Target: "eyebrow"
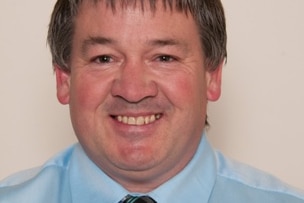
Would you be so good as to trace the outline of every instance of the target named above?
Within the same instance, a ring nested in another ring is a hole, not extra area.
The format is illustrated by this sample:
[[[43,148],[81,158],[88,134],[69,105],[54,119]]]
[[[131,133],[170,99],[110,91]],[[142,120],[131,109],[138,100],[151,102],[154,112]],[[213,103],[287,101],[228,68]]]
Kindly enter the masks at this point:
[[[87,51],[90,46],[97,45],[104,45],[113,44],[117,44],[117,42],[113,39],[105,37],[97,36],[99,37],[94,37],[90,36],[92,37],[88,37],[88,39],[85,39],[82,44],[81,49],[83,54],[87,53]]]
[[[177,40],[171,39],[158,39],[154,40],[148,41],[148,44],[152,46],[171,46],[180,44]]]
[[[187,43],[183,42],[182,41],[170,38],[167,38],[163,39],[159,39],[151,40],[147,42],[148,44],[149,45],[153,47],[160,47],[171,46],[175,46],[180,47],[185,50],[188,50],[188,46]]]
[[[170,38],[165,38],[163,39],[157,39],[147,40],[146,44],[149,46],[154,47],[158,47],[175,46],[180,47],[185,51],[189,50],[188,49],[188,47],[187,43],[183,42],[182,41]],[[99,36],[95,37],[96,36],[92,37],[93,36],[89,37],[87,38],[89,39],[84,40],[82,44],[82,53],[85,54],[89,48],[90,46],[99,45],[106,45],[117,44],[119,43],[115,40],[111,38]]]

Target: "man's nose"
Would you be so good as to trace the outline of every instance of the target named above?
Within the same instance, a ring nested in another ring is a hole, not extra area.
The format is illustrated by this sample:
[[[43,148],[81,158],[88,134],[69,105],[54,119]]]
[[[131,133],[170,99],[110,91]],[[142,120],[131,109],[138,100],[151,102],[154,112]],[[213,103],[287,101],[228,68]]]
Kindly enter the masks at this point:
[[[112,88],[112,96],[120,97],[129,102],[133,103],[137,103],[146,98],[156,96],[158,91],[156,82],[153,79],[153,75],[149,69],[150,68],[146,66],[141,62],[130,62],[123,65],[120,70],[118,75],[115,79]]]

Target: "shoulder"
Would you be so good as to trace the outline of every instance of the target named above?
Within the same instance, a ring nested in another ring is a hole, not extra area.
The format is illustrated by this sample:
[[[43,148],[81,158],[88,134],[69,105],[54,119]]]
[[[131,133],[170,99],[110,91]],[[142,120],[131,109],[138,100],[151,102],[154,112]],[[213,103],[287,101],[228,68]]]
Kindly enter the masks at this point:
[[[224,156],[220,153],[216,151],[217,165],[218,174],[217,177],[217,181],[215,187],[215,192],[223,192],[224,190],[227,197],[225,198],[231,198],[236,202],[238,198],[245,201],[248,197],[254,202],[297,202],[304,202],[304,192],[301,191],[290,186],[273,176],[269,174],[257,169],[230,159]]]
[[[63,188],[66,183],[66,172],[69,167],[71,157],[74,150],[77,145],[73,145],[67,149],[46,162],[43,166],[34,168],[17,173],[5,179],[0,182],[0,203],[5,202],[37,202],[32,200],[35,198],[39,199],[38,193],[42,195],[56,194],[60,188]]]

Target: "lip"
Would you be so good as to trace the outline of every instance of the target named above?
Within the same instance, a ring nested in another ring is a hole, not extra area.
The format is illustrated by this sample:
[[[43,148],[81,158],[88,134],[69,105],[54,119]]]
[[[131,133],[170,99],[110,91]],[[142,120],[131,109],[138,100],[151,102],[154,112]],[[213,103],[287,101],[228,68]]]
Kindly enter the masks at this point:
[[[155,137],[154,136],[163,117],[163,114],[158,114],[161,115],[159,118],[154,121],[150,123],[140,125],[124,123],[118,120],[118,115],[111,115],[111,124],[113,132],[116,136],[133,140],[138,140],[136,141],[143,139]],[[128,115],[128,117],[140,117],[139,115],[129,114],[122,114],[124,115]],[[156,115],[154,114],[145,114],[145,116],[152,115]]]

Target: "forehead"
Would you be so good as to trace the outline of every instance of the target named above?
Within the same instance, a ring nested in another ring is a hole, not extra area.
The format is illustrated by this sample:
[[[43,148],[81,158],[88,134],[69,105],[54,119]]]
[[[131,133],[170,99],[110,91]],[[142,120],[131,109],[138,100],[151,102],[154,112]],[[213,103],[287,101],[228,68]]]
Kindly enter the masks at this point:
[[[128,45],[130,49],[138,48],[142,45],[147,45],[156,44],[150,42],[158,42],[157,45],[160,45],[160,42],[166,42],[162,45],[183,45],[182,47],[192,47],[201,46],[198,28],[192,16],[185,12],[172,8],[164,6],[162,1],[157,1],[155,5],[151,5],[149,1],[129,1],[133,3],[123,4],[118,0],[115,5],[111,5],[105,1],[97,1],[87,0],[83,1],[75,21],[75,30],[73,39],[74,47],[82,47],[93,39],[94,44],[108,44],[120,46]]]
[[[80,19],[95,15],[95,19],[93,16],[93,21],[101,21],[102,18],[104,22],[105,21],[113,21],[113,18],[129,16],[135,13],[140,14],[136,16],[137,18],[141,15],[144,16],[150,16],[151,19],[156,19],[156,15],[158,18],[162,18],[163,24],[170,22],[175,21],[182,18],[192,21],[191,24],[194,24],[195,27],[198,28],[197,23],[193,15],[189,11],[186,6],[177,5],[174,4],[174,0],[125,0],[83,0],[78,8],[78,12],[76,16],[76,25]],[[94,24],[91,19],[86,22],[88,24]],[[181,24],[178,26],[182,26]]]
[[[118,16],[123,18],[127,15],[132,15],[132,13],[136,13],[145,16],[149,16],[155,19],[155,16],[158,16],[158,18],[162,18],[163,24],[167,23],[171,20],[176,21],[181,18],[184,18],[190,20],[196,29],[199,31],[199,27],[195,18],[190,11],[190,3],[185,5],[177,2],[184,2],[185,0],[123,0],[82,0],[79,6],[77,14],[74,22],[78,25],[78,21],[82,18],[86,18],[85,16],[95,15],[95,19],[93,16],[93,21],[100,21],[102,17],[104,21],[111,21]],[[94,24],[91,19],[86,22],[88,24]]]
[[[99,21],[103,18],[103,21],[111,21],[118,16],[123,17],[127,15],[131,15],[135,13],[139,14],[143,16],[150,16],[152,20],[156,16],[163,19],[163,24],[170,21],[176,21],[182,18],[192,21],[191,24],[193,24],[195,28],[199,27],[194,17],[190,11],[189,5],[178,4],[177,0],[114,0],[82,0],[78,8],[76,18],[74,22],[78,25],[78,21],[83,21],[82,18],[86,18],[87,16],[91,16],[91,19],[86,22],[88,24],[95,24],[92,21],[92,16],[95,15],[95,19],[93,16],[93,21]],[[186,0],[181,0],[179,1],[183,2]],[[137,14],[137,18],[139,17]]]

